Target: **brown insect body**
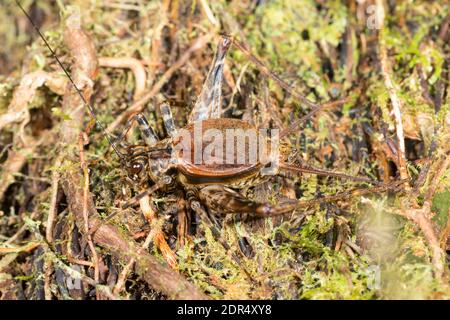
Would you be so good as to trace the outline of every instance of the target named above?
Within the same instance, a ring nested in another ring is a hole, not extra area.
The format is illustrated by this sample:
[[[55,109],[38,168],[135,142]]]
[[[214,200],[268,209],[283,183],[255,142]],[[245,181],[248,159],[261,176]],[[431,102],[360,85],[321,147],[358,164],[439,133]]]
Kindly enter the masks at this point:
[[[233,147],[231,156],[226,151],[226,144],[234,143],[236,142],[223,139],[223,152],[217,156],[212,163],[207,163],[204,162],[196,164],[195,159],[195,150],[191,149],[187,156],[181,152],[177,153],[177,167],[180,172],[180,182],[185,185],[192,185],[201,186],[215,184],[220,184],[230,187],[239,188],[252,182],[260,182],[268,178],[260,176],[260,171],[267,163],[267,161],[257,161],[251,162],[251,153],[250,141],[245,138],[244,143],[243,150],[238,150],[237,146]],[[209,130],[213,129],[222,137],[227,137],[226,130],[247,130],[256,132],[256,140],[260,139],[258,131],[246,121],[228,118],[221,118],[217,119],[210,119],[201,121],[202,135]],[[191,145],[194,145],[195,124],[191,124],[184,128],[189,131],[191,139]],[[209,140],[203,136],[201,150],[205,150],[208,146]],[[239,163],[238,156],[245,160],[243,163]],[[265,155],[268,160],[270,149],[269,148]],[[239,151],[244,151],[244,156],[238,154]],[[227,163],[228,157],[234,161]]]
[[[126,152],[128,161],[126,161],[125,167],[129,168],[128,175],[134,183],[144,186],[149,180],[161,185],[165,189],[171,189],[176,181],[186,188],[195,187],[199,188],[209,185],[217,184],[233,188],[249,187],[268,180],[268,176],[261,175],[261,169],[265,167],[270,160],[270,148],[266,149],[263,159],[250,163],[250,140],[244,140],[245,163],[238,163],[238,148],[233,148],[232,163],[227,163],[227,152],[223,153],[211,163],[202,162],[196,164],[195,149],[191,148],[188,152],[184,149],[177,150],[181,142],[178,138],[167,138],[157,142],[154,147],[140,146],[130,146]],[[206,149],[210,141],[204,134],[209,130],[213,129],[221,136],[226,137],[226,130],[248,130],[256,132],[256,139],[266,139],[266,137],[260,137],[257,129],[246,121],[228,118],[202,120],[188,125],[182,129],[187,131],[191,146],[195,146],[195,125],[202,127],[200,152]],[[286,153],[287,148],[282,148],[283,152],[279,154],[281,159]],[[222,150],[226,150],[225,144],[230,142],[224,138]],[[270,141],[268,137],[266,144],[270,146]]]

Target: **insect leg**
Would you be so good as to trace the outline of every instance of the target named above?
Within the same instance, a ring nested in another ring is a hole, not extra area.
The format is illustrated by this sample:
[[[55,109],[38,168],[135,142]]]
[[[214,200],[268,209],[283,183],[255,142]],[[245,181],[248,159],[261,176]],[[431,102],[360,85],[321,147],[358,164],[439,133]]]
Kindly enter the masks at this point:
[[[117,144],[123,141],[134,123],[137,122],[140,131],[143,138],[147,146],[152,146],[159,140],[155,132],[148,122],[144,115],[141,113],[137,113],[130,118],[127,122],[124,129],[121,134],[117,139]]]
[[[335,195],[319,197],[311,200],[292,200],[287,203],[274,206],[268,203],[260,203],[246,198],[237,192],[229,188],[219,185],[213,185],[205,187],[199,191],[199,197],[215,211],[225,214],[231,213],[242,214],[244,213],[255,214],[260,217],[267,217],[281,215],[294,211],[295,209],[311,207],[311,206],[325,202],[332,202],[347,199],[366,194],[370,194],[378,192],[384,192],[388,190],[399,189],[399,181],[392,184],[368,188],[356,188],[352,190],[335,194]]]
[[[246,269],[243,264],[239,256],[232,252],[230,247],[223,237],[222,237],[218,227],[214,224],[210,218],[197,197],[197,193],[192,190],[187,190],[187,194],[189,206],[195,213],[199,215],[202,220],[210,229],[215,239],[220,243],[227,253],[231,258],[244,273],[247,277],[252,283],[257,284],[257,282]]]
[[[216,51],[215,56],[207,77],[204,83],[200,94],[189,117],[189,123],[194,122],[199,120],[203,120],[211,118],[220,118],[222,113],[221,97],[222,91],[222,83],[224,63],[225,57],[231,43],[230,38],[223,36],[220,40]]]
[[[308,173],[315,174],[321,176],[328,176],[351,180],[359,182],[363,182],[370,183],[377,186],[381,186],[384,185],[382,182],[376,181],[366,177],[358,176],[354,176],[343,173],[318,168],[308,165],[303,164],[301,165],[296,165],[285,163],[280,163],[280,169],[282,170],[301,173]]]
[[[256,212],[259,208],[260,204],[256,202],[250,200],[246,198],[239,193],[234,190],[224,186],[220,185],[212,185],[202,188],[199,192],[199,196],[203,203],[208,207],[221,214],[236,213],[249,213]]]
[[[174,122],[172,113],[169,104],[166,103],[162,103],[160,107],[161,112],[163,117],[164,125],[169,136],[174,137],[176,133],[176,128]]]
[[[323,104],[311,110],[310,112],[299,119],[295,121],[286,128],[280,132],[280,134],[279,138],[282,139],[288,137],[292,134],[298,132],[299,127],[307,121],[311,119],[315,114],[327,108],[336,106],[346,102],[349,99],[343,99],[332,102]]]
[[[199,192],[199,198],[205,203],[207,207],[221,214],[237,213],[241,214],[246,213],[255,213],[261,216],[265,216],[272,213],[272,206],[268,204],[253,201],[243,196],[236,191],[227,187],[220,185],[212,185],[202,188]]]
[[[285,90],[291,95],[300,101],[301,104],[308,106],[312,110],[311,113],[304,117],[311,116],[325,107],[330,107],[334,106],[341,105],[349,99],[342,99],[330,102],[323,104],[317,104],[313,102],[300,93],[296,90],[290,85],[283,80],[276,74],[270,70],[265,64],[254,55],[251,52],[245,44],[230,36],[229,38],[233,45],[241,51],[258,69],[263,75],[275,81],[279,86]],[[286,136],[295,131],[298,127],[304,120],[299,120],[294,123],[287,128],[283,131],[282,136]]]
[[[178,269],[178,266],[176,254],[172,250],[169,245],[168,245],[163,232],[161,228],[157,223],[157,213],[152,207],[150,203],[151,201],[151,197],[147,195],[139,200],[140,207],[143,214],[146,219],[151,226],[151,227],[155,229],[154,242],[161,252],[165,259],[172,269]]]
[[[186,206],[186,202],[184,194],[181,190],[177,194],[177,216],[178,220],[177,229],[177,248],[183,247],[185,243],[185,239],[188,235],[189,232],[190,216]]]
[[[272,79],[281,87],[294,97],[298,99],[302,103],[306,105],[311,108],[316,108],[320,106],[318,105],[308,99],[303,95],[299,93],[292,87],[283,80],[276,74],[270,70],[267,66],[254,55],[251,52],[244,43],[241,42],[234,38],[230,38],[234,46],[240,50],[252,63],[256,65],[258,69],[263,75]]]

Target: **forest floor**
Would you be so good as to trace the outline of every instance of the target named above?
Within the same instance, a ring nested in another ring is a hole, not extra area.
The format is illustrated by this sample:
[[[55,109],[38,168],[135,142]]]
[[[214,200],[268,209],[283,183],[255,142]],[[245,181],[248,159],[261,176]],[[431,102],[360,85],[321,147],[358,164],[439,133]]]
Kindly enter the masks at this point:
[[[127,208],[123,205],[142,190],[128,181],[126,169],[37,32],[14,1],[0,3],[0,228],[0,299],[445,299],[449,299],[450,201],[450,5],[444,1],[338,1],[306,0],[244,1],[172,0],[150,1],[20,1],[23,5],[94,110],[98,119],[112,136],[119,137],[132,113],[143,112],[161,139],[167,135],[159,105],[164,101],[169,101],[177,128],[184,127],[205,81],[221,34],[231,35],[244,49],[231,45],[224,68],[222,117],[242,119],[256,127],[284,129],[318,105],[346,98],[315,115],[288,138],[289,160],[354,176],[362,176],[398,187],[385,189],[337,177],[287,173],[238,190],[242,195],[259,202],[275,205],[299,200],[306,204],[281,216],[264,218],[248,215],[227,214],[202,205],[205,215],[215,222],[211,225],[190,204],[188,192],[180,187],[169,192],[157,191]],[[284,88],[255,63],[255,56],[288,86]],[[143,143],[137,130],[131,130],[127,143]]]

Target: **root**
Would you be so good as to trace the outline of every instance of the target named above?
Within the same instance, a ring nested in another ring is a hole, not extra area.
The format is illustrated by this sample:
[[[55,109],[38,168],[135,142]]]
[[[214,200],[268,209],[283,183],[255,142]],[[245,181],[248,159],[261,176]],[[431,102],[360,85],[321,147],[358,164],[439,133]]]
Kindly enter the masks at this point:
[[[145,91],[145,88],[147,80],[147,76],[143,65],[141,61],[137,59],[133,58],[121,58],[103,57],[99,57],[99,67],[118,68],[126,68],[131,69],[134,75],[135,79],[135,85],[134,100],[136,100],[142,96]]]
[[[136,243],[127,236],[122,234],[116,227],[108,223],[103,223],[98,217],[91,194],[87,191],[88,185],[86,181],[83,185],[83,176],[77,167],[67,163],[69,168],[62,177],[63,189],[66,195],[70,210],[74,214],[80,230],[84,230],[84,236],[89,235],[85,227],[86,215],[89,219],[89,225],[97,229],[92,236],[93,242],[109,251],[120,260],[128,263],[136,258],[136,273],[154,289],[162,292],[171,298],[178,299],[203,299],[207,298],[195,286],[186,281],[181,275],[163,266],[152,256],[146,252],[140,252]],[[79,27],[72,28],[68,24],[64,34],[64,39],[71,51],[75,61],[73,73],[79,76],[73,79],[76,83],[82,79],[85,93],[89,94],[93,90],[88,86],[91,82],[84,80],[90,78],[94,75],[96,67],[95,49],[91,40]],[[72,115],[72,120],[68,121],[62,129],[63,141],[66,151],[60,151],[74,155],[73,144],[77,139],[81,127],[84,111],[80,97],[69,88],[64,98],[63,110]],[[97,285],[97,281],[89,282],[89,284]]]

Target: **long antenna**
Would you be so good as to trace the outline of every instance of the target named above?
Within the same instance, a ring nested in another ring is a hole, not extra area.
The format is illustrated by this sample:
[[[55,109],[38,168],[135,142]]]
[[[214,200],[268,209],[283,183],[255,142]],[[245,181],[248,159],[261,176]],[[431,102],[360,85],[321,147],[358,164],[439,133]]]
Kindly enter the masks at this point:
[[[16,4],[18,5],[30,22],[41,38],[44,42],[46,46],[50,51],[53,57],[57,62],[71,83],[74,87],[76,91],[81,98],[85,106],[88,110],[92,118],[94,119],[97,126],[104,134],[107,140],[114,150],[117,155],[123,160],[124,156],[119,150],[113,141],[111,137],[107,132],[104,127],[98,119],[91,104],[86,100],[81,91],[77,86],[73,80],[71,76],[67,70],[61,62],[54,51],[51,47],[46,39],[39,29],[30,16],[22,6],[18,0],[15,0]]]

